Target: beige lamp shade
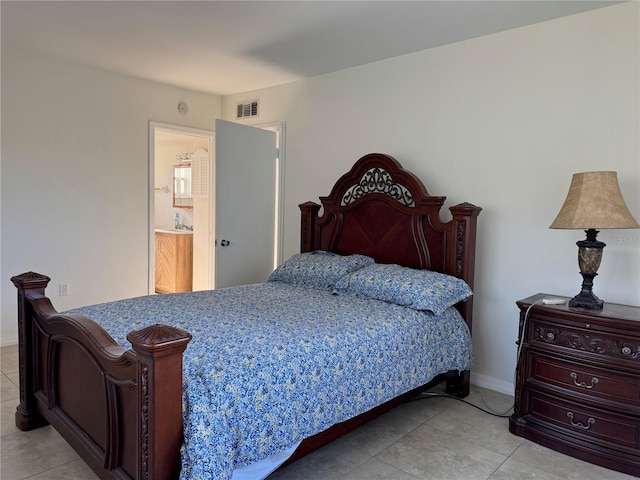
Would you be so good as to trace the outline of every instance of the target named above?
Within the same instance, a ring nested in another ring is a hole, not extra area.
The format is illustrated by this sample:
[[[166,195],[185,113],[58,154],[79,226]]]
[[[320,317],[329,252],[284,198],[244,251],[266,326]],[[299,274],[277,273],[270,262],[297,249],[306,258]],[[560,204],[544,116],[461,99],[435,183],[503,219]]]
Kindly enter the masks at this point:
[[[568,194],[562,207],[556,218],[549,228],[556,229],[623,229],[640,228],[640,226],[628,210],[617,181],[617,173],[613,171],[580,172],[573,175]]]

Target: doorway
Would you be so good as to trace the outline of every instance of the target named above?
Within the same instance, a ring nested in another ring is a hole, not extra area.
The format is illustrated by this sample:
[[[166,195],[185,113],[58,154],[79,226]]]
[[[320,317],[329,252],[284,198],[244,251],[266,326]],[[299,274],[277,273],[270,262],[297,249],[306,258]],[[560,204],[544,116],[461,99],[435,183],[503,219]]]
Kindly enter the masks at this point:
[[[154,293],[156,276],[155,251],[155,229],[174,229],[176,224],[193,229],[193,291],[216,288],[216,242],[214,237],[216,222],[215,182],[216,164],[216,144],[214,132],[195,129],[173,125],[150,122],[149,137],[150,152],[149,163],[150,192],[149,205],[150,232],[149,245],[149,294]],[[172,201],[175,188],[173,177],[173,167],[187,161],[189,156],[193,155],[194,167],[198,156],[203,156],[203,151],[206,156],[206,183],[211,186],[205,195],[194,195],[190,208],[175,207]],[[275,198],[275,219],[273,225],[273,268],[280,264],[282,256],[282,231],[284,160],[284,141],[285,127],[283,122],[261,126],[249,130],[268,130],[275,133],[276,155],[275,183],[273,194]],[[225,249],[225,256],[231,252]]]
[[[194,154],[205,155],[207,164],[212,166],[215,136],[213,132],[172,125],[150,122],[149,137],[150,150],[149,167],[150,188],[149,209],[150,234],[149,239],[149,294],[155,293],[156,275],[156,231],[173,231],[177,224],[188,236],[192,236],[192,245],[190,255],[191,290],[203,290],[211,288],[213,275],[212,256],[212,203],[208,195],[200,195],[192,198],[188,205],[176,206],[175,198],[176,190],[174,171],[178,165],[191,166],[191,161]],[[206,178],[206,183],[211,185],[211,178]]]

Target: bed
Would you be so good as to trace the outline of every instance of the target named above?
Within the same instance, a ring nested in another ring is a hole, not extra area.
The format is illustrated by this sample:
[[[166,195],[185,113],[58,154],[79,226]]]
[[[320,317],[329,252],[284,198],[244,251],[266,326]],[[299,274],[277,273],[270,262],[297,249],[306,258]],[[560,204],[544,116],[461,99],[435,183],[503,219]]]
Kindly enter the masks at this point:
[[[388,155],[374,153],[362,157],[337,181],[328,197],[301,205],[301,252],[279,266],[266,283],[207,292],[143,297],[58,313],[44,293],[50,278],[32,271],[12,278],[18,292],[20,402],[16,411],[16,425],[24,431],[51,424],[101,478],[165,479],[174,478],[231,478],[234,472],[264,458],[279,457],[276,464],[292,462],[439,382],[446,382],[447,392],[460,396],[468,395],[473,296],[477,207],[466,202],[449,208],[452,219],[443,223],[439,216],[446,197],[429,195],[422,182]],[[436,293],[443,281],[455,295],[416,296],[415,288],[424,290],[424,277]],[[328,388],[315,381],[328,377],[336,388]],[[221,396],[220,389],[235,396],[230,401]],[[239,310],[210,313],[237,305]],[[274,394],[273,383],[287,390]],[[277,316],[282,310],[292,314],[286,319]],[[207,406],[194,402],[206,396]],[[398,271],[403,275],[398,291]],[[216,329],[205,327],[215,320]],[[399,366],[392,372],[388,362]],[[252,419],[248,411],[260,413]]]

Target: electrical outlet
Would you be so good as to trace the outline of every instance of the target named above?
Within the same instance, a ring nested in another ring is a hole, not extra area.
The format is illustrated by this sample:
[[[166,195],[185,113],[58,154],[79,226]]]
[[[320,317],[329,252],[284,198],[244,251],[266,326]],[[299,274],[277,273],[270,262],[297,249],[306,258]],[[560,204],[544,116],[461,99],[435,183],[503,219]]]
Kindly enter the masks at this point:
[[[66,284],[61,284],[63,283],[59,284],[59,296],[68,296],[69,292],[68,291],[68,285]]]

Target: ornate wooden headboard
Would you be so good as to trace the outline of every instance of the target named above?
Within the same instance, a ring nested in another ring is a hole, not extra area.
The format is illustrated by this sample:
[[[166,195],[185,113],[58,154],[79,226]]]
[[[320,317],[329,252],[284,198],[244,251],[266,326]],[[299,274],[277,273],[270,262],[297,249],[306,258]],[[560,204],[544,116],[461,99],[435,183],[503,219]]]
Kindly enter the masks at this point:
[[[344,255],[356,253],[368,255],[380,263],[394,263],[414,268],[429,269],[449,274],[464,279],[473,289],[477,216],[482,209],[469,203],[464,203],[450,207],[453,219],[443,223],[440,218],[440,211],[446,196],[431,196],[421,181],[410,172],[402,168],[399,162],[389,155],[373,153],[360,158],[349,171],[336,182],[329,196],[320,198],[321,205],[310,201],[300,206],[302,216],[301,241],[301,251],[325,250]],[[471,302],[466,302],[460,309],[471,328]]]
[[[374,257],[379,263],[395,263],[415,268],[430,269],[450,274],[464,279],[473,287],[473,265],[475,246],[476,218],[482,208],[466,203],[449,207],[454,219],[444,224],[440,218],[440,211],[446,196],[431,196],[418,178],[405,169],[393,157],[372,152],[356,162],[350,171],[341,177],[334,186],[329,196],[320,198],[321,205],[311,202],[300,205],[302,214],[301,251],[306,252],[321,249],[345,255],[355,253],[365,254]],[[318,216],[319,209],[323,208],[322,216]]]

